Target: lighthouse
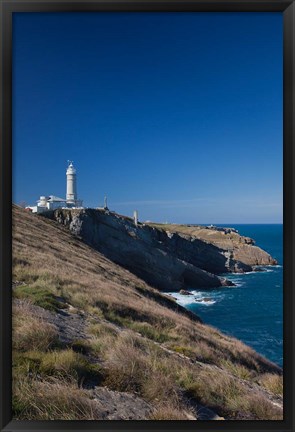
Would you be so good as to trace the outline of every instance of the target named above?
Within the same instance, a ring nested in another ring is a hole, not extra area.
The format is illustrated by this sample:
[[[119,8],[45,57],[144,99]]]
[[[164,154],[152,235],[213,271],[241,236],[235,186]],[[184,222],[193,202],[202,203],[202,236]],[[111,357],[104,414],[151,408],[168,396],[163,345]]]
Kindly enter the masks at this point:
[[[61,208],[83,208],[83,201],[77,198],[76,172],[72,161],[68,161],[68,166],[66,172],[67,183],[66,188],[66,198],[60,198],[56,196],[52,195],[47,196],[43,195],[37,201],[37,205],[31,206],[26,206],[26,209],[34,213],[41,213],[45,212],[49,210],[55,210]]]
[[[66,203],[72,205],[76,205],[77,201],[77,197],[76,176],[76,170],[73,165],[73,161],[69,161],[69,162],[66,173],[67,180],[66,199]]]

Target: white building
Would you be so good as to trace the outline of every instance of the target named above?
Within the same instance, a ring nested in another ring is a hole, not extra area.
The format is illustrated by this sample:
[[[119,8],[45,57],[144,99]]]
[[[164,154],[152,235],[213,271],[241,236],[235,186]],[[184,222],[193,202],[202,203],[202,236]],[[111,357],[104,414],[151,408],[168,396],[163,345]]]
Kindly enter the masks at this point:
[[[75,204],[77,199],[77,195],[76,174],[76,170],[73,165],[74,164],[70,161],[66,172],[67,182],[66,198],[66,202],[70,204]]]
[[[78,200],[77,195],[77,187],[76,174],[76,170],[73,165],[73,161],[68,161],[69,163],[66,173],[67,180],[66,197],[66,207],[71,207],[69,208],[78,207],[82,207],[82,200]]]
[[[40,196],[36,206],[27,206],[26,209],[35,213],[43,213],[44,211],[53,210],[60,208],[82,208],[83,202],[77,198],[77,189],[76,170],[73,165],[73,161],[69,161],[66,173],[66,179],[67,177],[66,186],[66,199],[51,195],[47,197],[45,196]]]

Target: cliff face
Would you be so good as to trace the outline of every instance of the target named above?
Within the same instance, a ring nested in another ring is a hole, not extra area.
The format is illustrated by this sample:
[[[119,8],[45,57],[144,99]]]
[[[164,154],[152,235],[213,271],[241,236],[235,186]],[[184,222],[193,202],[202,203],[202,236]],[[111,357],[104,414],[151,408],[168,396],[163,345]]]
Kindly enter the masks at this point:
[[[224,228],[197,226],[169,224],[151,224],[151,226],[173,233],[177,233],[186,238],[197,239],[210,244],[216,246],[223,255],[227,257],[228,261],[226,264],[226,271],[232,272],[251,271],[252,266],[276,265],[277,261],[266,252],[255,245],[255,241],[249,237],[241,236],[234,228]]]
[[[81,210],[63,209],[45,214],[51,218],[68,227],[72,233],[113,261],[124,267],[158,289],[169,291],[177,290],[188,287],[193,288],[205,288],[216,287],[230,283],[217,275],[221,273],[251,271],[251,263],[236,258],[239,253],[243,259],[243,248],[248,247],[260,258],[259,264],[270,264],[267,254],[260,249],[240,241],[240,247],[235,245],[235,256],[232,249],[225,249],[201,239],[182,233],[168,231],[152,226],[144,225],[135,226],[133,220],[104,210],[86,209]],[[247,257],[251,257],[251,253],[247,253]]]

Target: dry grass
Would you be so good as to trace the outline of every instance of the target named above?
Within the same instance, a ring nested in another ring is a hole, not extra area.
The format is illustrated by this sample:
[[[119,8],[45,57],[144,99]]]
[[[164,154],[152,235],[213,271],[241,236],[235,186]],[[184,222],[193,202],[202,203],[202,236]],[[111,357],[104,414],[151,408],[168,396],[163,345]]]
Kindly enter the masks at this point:
[[[278,395],[283,395],[283,376],[272,374],[262,374],[264,375],[260,376],[258,382],[265,388],[272,393]]]
[[[223,366],[225,368],[233,374],[233,375],[245,380],[249,380],[255,376],[255,372],[251,371],[246,367],[245,366],[233,363],[228,360],[222,360],[221,363]]]
[[[118,330],[115,329],[113,325],[105,323],[96,323],[89,325],[88,330],[91,336],[91,338],[89,341],[90,346],[93,353],[99,355],[103,355],[107,351],[109,347],[113,345],[118,335]]]
[[[170,405],[163,405],[165,406],[160,406],[157,408],[150,414],[149,419],[152,420],[190,420],[197,419],[195,413],[193,414],[186,410],[185,407],[182,408],[178,406]]]
[[[204,241],[208,241],[213,244],[217,246],[221,245],[225,248],[226,247],[230,248],[236,243],[240,243],[240,235],[234,232],[229,233],[225,235],[224,232],[212,229],[208,229],[205,227],[200,225],[198,226],[193,226],[177,224],[171,224],[149,223],[149,225],[162,230],[180,234],[188,236],[191,236]]]
[[[118,332],[117,328],[112,325],[108,323],[98,323],[95,321],[94,323],[90,324],[88,329],[91,334],[98,337],[101,337],[109,335],[113,336],[117,336],[119,332]]]
[[[71,304],[76,307],[88,311],[124,327],[133,327],[137,331],[150,339],[162,341],[167,338],[176,345],[185,347],[196,352],[197,359],[215,362],[224,357],[232,361],[237,362],[258,372],[268,372],[273,366],[239,341],[226,337],[216,330],[198,323],[194,323],[187,317],[160,304],[161,298],[167,305],[175,303],[148,286],[129,272],[115,265],[106,259],[100,254],[74,238],[69,234],[65,228],[52,221],[32,215],[18,209],[14,209],[14,219],[18,221],[14,225],[14,234],[13,249],[14,265],[13,269],[14,279],[36,286],[44,287],[55,295],[62,296]],[[55,238],[54,246],[56,252],[51,252],[52,238]],[[22,233],[27,236],[24,244]]]
[[[105,384],[114,390],[138,392],[145,400],[159,404],[171,403],[178,406],[182,404],[182,398],[180,389],[175,381],[171,365],[175,366],[174,362],[169,360],[166,353],[143,339],[137,337],[128,332],[126,332],[119,337],[114,345],[106,352],[107,366]]]
[[[265,398],[258,394],[250,396],[246,396],[245,401],[245,410],[252,414],[253,418],[259,420],[282,420],[282,410],[278,407]]]
[[[114,390],[139,392],[150,374],[150,369],[147,355],[142,350],[138,339],[131,336],[127,333],[119,337],[112,346],[109,346],[108,351],[105,353],[107,370],[105,372],[105,384]]]
[[[24,378],[14,381],[13,390],[13,409],[15,419],[20,420],[98,420],[103,419],[97,403],[89,398],[87,392],[77,387],[75,382],[64,381],[60,377],[41,381]]]
[[[281,413],[261,395],[249,395],[249,389],[241,384],[237,378],[253,382],[257,381],[271,392],[278,394],[278,385],[274,385],[279,369],[240,342],[224,335],[215,329],[192,320],[180,312],[176,312],[174,302],[148,286],[135,276],[106,259],[100,254],[73,237],[65,228],[51,221],[14,208],[13,253],[13,280],[25,282],[30,288],[29,295],[39,290],[55,296],[63,297],[67,302],[90,317],[87,342],[79,340],[73,342],[72,349],[58,346],[58,336],[55,328],[35,317],[28,310],[17,308],[14,312],[14,347],[16,351],[14,363],[14,403],[15,417],[23,419],[94,419],[99,415],[95,406],[77,386],[87,376],[103,377],[105,384],[115,390],[135,392],[151,403],[154,408],[152,416],[157,419],[181,419],[189,417],[184,396],[188,394],[204,404],[215,408],[217,412],[230,418],[241,416],[258,418],[277,418]],[[103,370],[96,369],[87,359],[89,351],[103,366]],[[255,396],[266,414],[254,406]],[[194,361],[200,362],[205,366],[201,369]],[[25,392],[32,397],[32,404],[26,396]],[[54,377],[61,378],[60,384]],[[37,379],[42,376],[42,382]]]
[[[14,349],[22,351],[31,350],[39,350],[44,351],[58,344],[59,342],[57,329],[52,325],[37,317],[32,315],[31,306],[31,302],[24,302],[13,307],[13,345]]]
[[[220,370],[203,368],[189,364],[180,358],[172,357],[154,347],[148,343],[136,338],[128,332],[118,338],[114,346],[110,347],[106,355],[108,360],[107,365],[107,374],[105,382],[108,386],[116,390],[137,392],[148,401],[159,405],[159,412],[152,414],[158,418],[166,418],[163,409],[166,405],[182,407],[180,411],[176,409],[176,416],[183,416],[185,412],[183,394],[183,390],[192,397],[206,406],[210,406],[221,415],[228,416],[235,418],[249,416],[253,418],[262,420],[271,418],[272,411],[275,419],[279,418],[282,414],[281,410],[275,406],[260,394],[249,394],[247,388],[232,376],[227,374],[222,374]],[[255,399],[260,407],[255,406]]]
[[[192,368],[185,367],[180,370],[178,376],[178,381],[181,386],[187,390],[189,395],[195,398],[205,405],[211,407],[216,410],[219,414],[236,418],[242,418],[246,417],[259,420],[282,419],[282,413],[281,409],[275,406],[265,397],[255,391],[249,393],[243,384],[236,380],[231,375],[222,374],[217,370],[212,369],[211,371],[201,370],[197,371]]]

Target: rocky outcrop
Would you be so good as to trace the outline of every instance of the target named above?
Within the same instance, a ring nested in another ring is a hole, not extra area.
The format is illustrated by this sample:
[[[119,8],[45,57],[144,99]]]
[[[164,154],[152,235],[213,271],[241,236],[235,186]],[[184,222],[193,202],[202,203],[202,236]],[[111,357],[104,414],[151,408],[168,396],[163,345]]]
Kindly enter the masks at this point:
[[[230,272],[240,272],[251,271],[254,266],[276,265],[278,262],[265,251],[255,245],[255,241],[248,237],[240,235],[235,228],[230,228],[210,227],[187,225],[167,224],[151,224],[151,226],[164,230],[172,235],[173,234],[177,234],[188,240],[198,240],[208,245],[215,246],[226,259],[225,269],[221,271]],[[216,264],[220,264],[218,260]],[[206,250],[209,250],[207,246]]]
[[[61,209],[51,212],[47,212],[46,216],[51,218],[68,227],[72,233],[113,261],[126,268],[148,283],[161,290],[170,291],[188,288],[209,288],[233,284],[217,275],[228,272],[237,272],[252,271],[251,263],[237,259],[239,250],[223,249],[217,245],[186,234],[168,231],[144,224],[135,225],[132,219],[108,211],[97,209]],[[245,254],[243,250],[250,247],[256,255],[255,264],[258,263],[259,253],[265,253],[248,242],[241,242],[240,254],[242,258]]]
[[[171,239],[166,233],[147,226],[136,227],[132,220],[103,210],[88,209],[80,210],[68,210],[62,209],[46,214],[60,223],[67,226],[73,234],[79,237],[86,243],[97,250],[116,263],[126,268],[142,279],[158,289],[168,291],[179,290],[187,286],[194,287],[216,287],[226,283],[223,279],[177,256],[167,246]]]

